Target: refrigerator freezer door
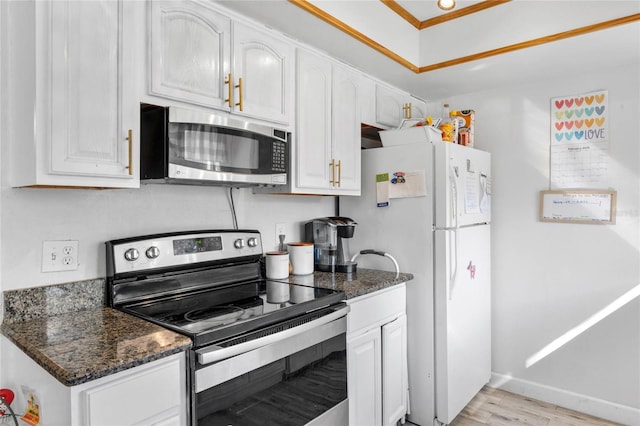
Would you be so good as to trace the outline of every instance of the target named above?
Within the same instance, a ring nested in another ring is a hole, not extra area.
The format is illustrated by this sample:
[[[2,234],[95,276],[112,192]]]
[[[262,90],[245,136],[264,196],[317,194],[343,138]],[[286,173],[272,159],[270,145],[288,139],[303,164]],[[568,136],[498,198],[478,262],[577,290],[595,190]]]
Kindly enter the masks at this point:
[[[489,380],[491,373],[491,285],[490,250],[490,225],[479,225],[460,229],[435,231],[435,322],[436,418],[442,423],[449,424]]]
[[[489,153],[461,145],[443,142],[434,143],[435,151],[434,155],[435,169],[435,229],[446,229],[491,222],[491,158]]]

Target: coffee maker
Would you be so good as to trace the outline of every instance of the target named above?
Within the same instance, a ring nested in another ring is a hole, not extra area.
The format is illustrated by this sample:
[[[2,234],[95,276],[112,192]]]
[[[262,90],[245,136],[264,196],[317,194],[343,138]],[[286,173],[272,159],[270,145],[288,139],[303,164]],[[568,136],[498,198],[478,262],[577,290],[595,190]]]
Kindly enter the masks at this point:
[[[305,240],[314,243],[314,258],[315,270],[326,272],[339,272],[354,273],[356,270],[357,263],[351,261],[349,246],[349,239],[353,237],[357,223],[352,219],[345,217],[326,217],[311,220],[305,224]]]

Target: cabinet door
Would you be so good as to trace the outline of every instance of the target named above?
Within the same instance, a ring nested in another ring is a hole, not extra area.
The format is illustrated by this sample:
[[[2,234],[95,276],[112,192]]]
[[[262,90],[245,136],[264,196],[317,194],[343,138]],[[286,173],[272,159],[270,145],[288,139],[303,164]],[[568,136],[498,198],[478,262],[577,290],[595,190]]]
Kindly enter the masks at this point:
[[[80,424],[89,426],[136,425],[183,425],[187,423],[186,414],[186,384],[184,354],[179,354],[132,369],[114,379],[109,377],[98,382],[91,382],[78,388],[78,399],[81,416]]]
[[[360,195],[361,179],[360,162],[361,156],[361,121],[359,105],[359,76],[347,69],[336,65],[333,71],[332,124],[332,157],[334,162],[338,162],[337,170],[337,184],[334,185],[336,192],[342,195]]]
[[[409,101],[411,110],[411,118],[418,119],[426,119],[426,102],[420,99],[414,97],[410,97]]]
[[[332,67],[329,61],[305,51],[298,51],[297,59],[296,122],[297,131],[295,137],[295,183],[297,188],[314,189],[330,189],[332,176],[331,161],[331,105]]]
[[[48,172],[53,174],[116,178],[123,178],[120,182],[104,186],[138,186],[137,171],[133,167],[138,153],[129,139],[129,133],[134,137],[138,135],[139,109],[135,86],[133,57],[135,53],[130,33],[136,23],[130,21],[132,4],[125,1],[53,1],[37,5],[48,19],[49,49],[50,69],[44,71],[50,84],[50,111],[43,110],[43,121],[49,123],[50,133],[41,136],[49,141],[50,163]],[[48,99],[48,94],[43,94],[43,99]]]
[[[294,55],[294,49],[292,45],[255,29],[238,22],[233,22],[233,72],[234,82],[237,86],[234,97],[234,112],[281,123],[289,124],[292,106],[291,98],[292,82],[292,66],[291,62]],[[242,83],[238,82],[241,77]]]
[[[382,416],[381,353],[381,329],[377,327],[368,331],[347,339],[348,381],[349,415],[349,426],[372,426],[381,424]]]
[[[229,110],[231,106],[229,100],[229,86],[225,82],[230,69],[231,25],[229,18],[197,3],[186,1],[172,2],[152,1],[149,8],[151,30],[150,35],[150,61],[148,74],[150,79],[150,93],[156,95],[205,106]]]
[[[377,126],[376,115],[376,105],[375,101],[376,85],[375,81],[365,75],[361,75],[359,79],[359,100],[361,115],[361,123],[373,126]]]
[[[382,392],[384,396],[382,412],[383,418],[383,425],[388,426],[395,426],[398,420],[403,419],[407,411],[408,376],[407,367],[407,354],[406,350],[407,344],[406,315],[401,315],[395,320],[382,326],[382,355],[383,363],[382,374],[383,376],[382,381],[383,385]]]
[[[412,101],[420,101],[401,91],[392,89],[388,87],[380,85],[376,85],[375,99],[376,111],[376,124],[390,128],[397,128],[405,118],[424,118],[424,105],[416,105],[417,109],[412,107]]]

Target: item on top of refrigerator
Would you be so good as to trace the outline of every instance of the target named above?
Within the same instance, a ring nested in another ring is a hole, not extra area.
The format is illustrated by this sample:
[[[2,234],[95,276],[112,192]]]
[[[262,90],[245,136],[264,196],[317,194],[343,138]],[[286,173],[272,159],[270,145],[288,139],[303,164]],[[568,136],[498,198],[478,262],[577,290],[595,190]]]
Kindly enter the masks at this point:
[[[403,119],[398,128],[399,129],[409,128],[424,125],[424,121],[420,119]]]
[[[396,130],[388,130],[380,131],[379,133],[383,147],[393,146],[421,142],[436,142],[442,140],[441,131],[434,126],[423,126],[425,125]]]
[[[450,112],[449,105],[450,104],[446,103],[444,105],[443,103],[442,118],[444,120],[448,120],[450,116]]]
[[[440,125],[440,128],[441,134],[443,142],[453,142],[454,136],[454,128],[453,123],[449,122],[445,122]]]
[[[457,111],[454,110],[452,111],[449,110],[449,104],[444,104],[443,109],[443,113],[442,122],[439,127],[442,133],[442,140],[446,142],[458,143],[458,121],[456,117]]]
[[[456,116],[458,117],[460,126],[459,129],[459,138],[458,143],[465,146],[474,147],[475,117],[475,111],[471,109],[467,110],[462,110],[456,111]]]

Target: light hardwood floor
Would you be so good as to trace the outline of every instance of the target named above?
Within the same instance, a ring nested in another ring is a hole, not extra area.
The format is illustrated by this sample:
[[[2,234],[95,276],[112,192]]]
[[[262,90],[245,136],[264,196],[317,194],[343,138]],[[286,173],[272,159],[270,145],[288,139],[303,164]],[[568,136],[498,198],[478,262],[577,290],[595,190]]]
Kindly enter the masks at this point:
[[[515,426],[519,425],[536,426],[621,426],[621,425],[567,409],[548,403],[536,400],[497,389],[485,387],[481,391],[454,420],[450,426],[482,426],[486,425],[497,426]]]

